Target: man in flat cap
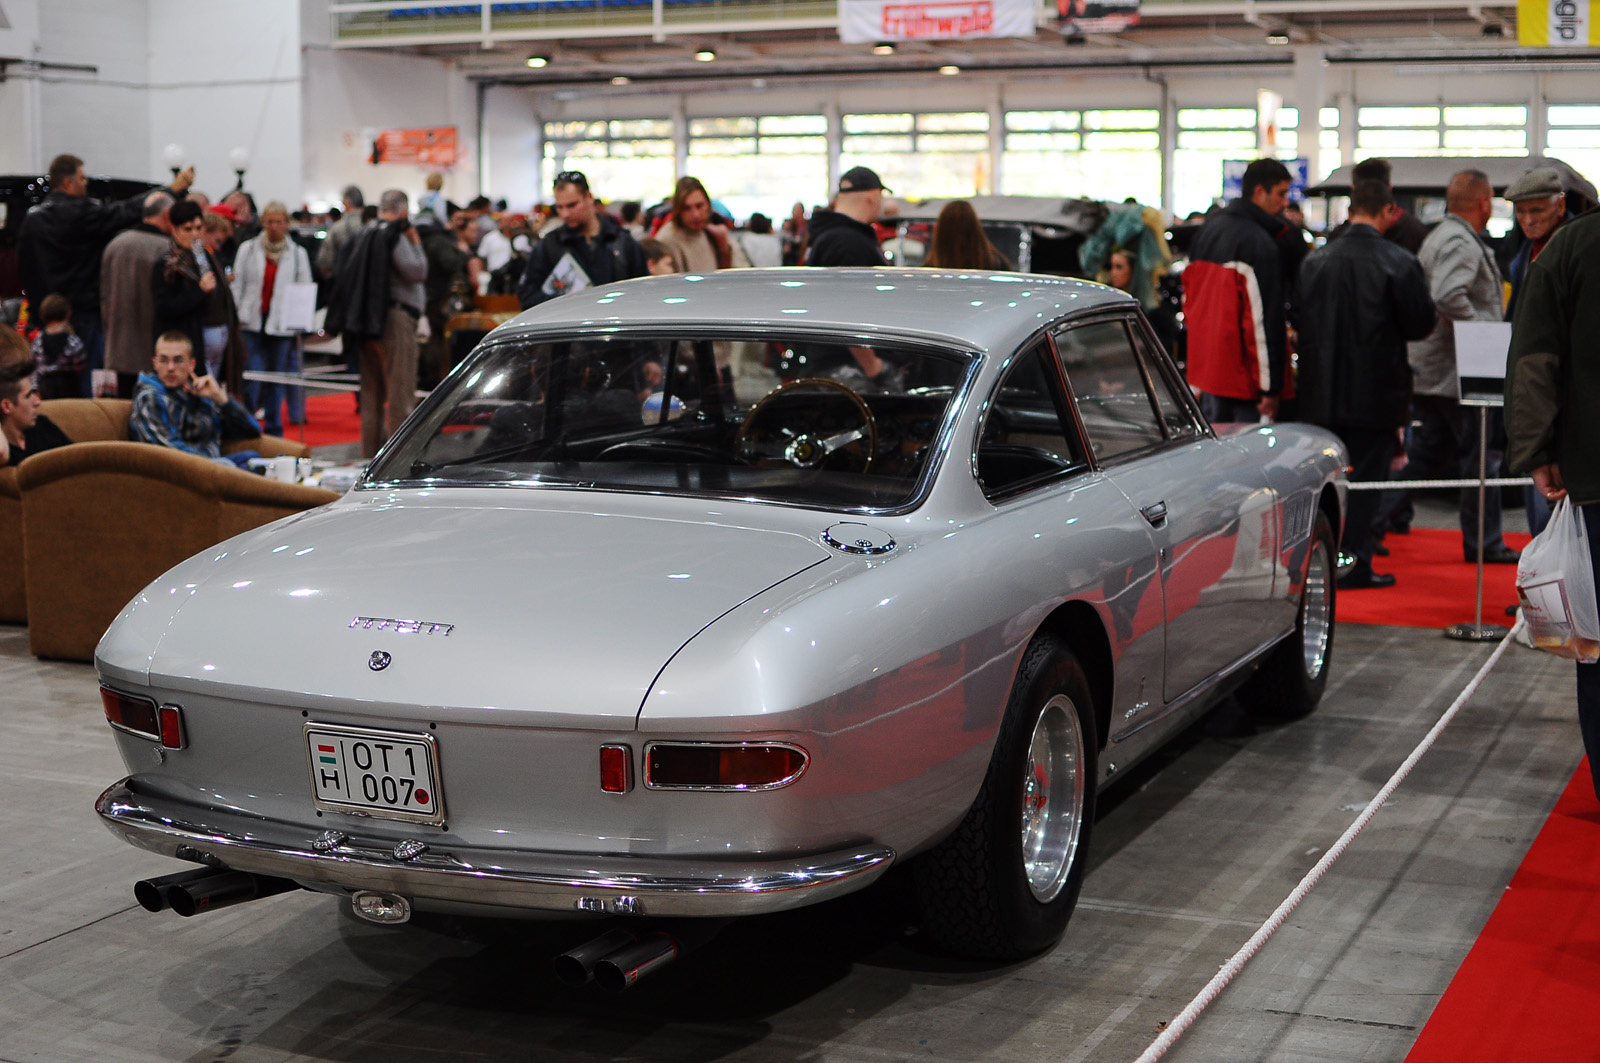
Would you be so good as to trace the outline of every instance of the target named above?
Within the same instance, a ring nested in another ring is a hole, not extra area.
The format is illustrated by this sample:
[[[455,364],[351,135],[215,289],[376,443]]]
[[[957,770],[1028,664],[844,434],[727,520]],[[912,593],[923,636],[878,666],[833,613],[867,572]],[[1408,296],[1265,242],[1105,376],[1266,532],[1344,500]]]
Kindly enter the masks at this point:
[[[810,224],[811,244],[805,264],[812,266],[885,266],[887,262],[872,224],[880,217],[885,189],[877,173],[863,165],[847,170],[840,178],[833,208],[813,211]]]
[[[1508,463],[1514,473],[1529,473],[1540,496],[1552,504],[1564,498],[1583,509],[1591,566],[1600,555],[1600,342],[1600,209],[1592,209],[1562,224],[1527,268],[1514,319],[1505,386]],[[1578,718],[1596,792],[1600,797],[1600,663],[1576,665]]]
[[[1552,167],[1542,167],[1525,172],[1507,188],[1504,197],[1512,202],[1517,223],[1525,239],[1509,267],[1510,294],[1505,314],[1505,320],[1513,320],[1520,295],[1532,264],[1542,252],[1556,231],[1574,216],[1567,208],[1563,182],[1559,171]],[[1525,488],[1525,509],[1530,531],[1536,535],[1547,525],[1551,507],[1545,496],[1535,488]]]
[[[1531,170],[1516,179],[1506,190],[1503,197],[1512,202],[1517,223],[1524,237],[1524,242],[1509,267],[1511,294],[1506,314],[1507,321],[1513,319],[1517,298],[1529,267],[1542,251],[1557,229],[1573,216],[1567,209],[1564,186],[1560,173],[1554,167],[1544,167]]]

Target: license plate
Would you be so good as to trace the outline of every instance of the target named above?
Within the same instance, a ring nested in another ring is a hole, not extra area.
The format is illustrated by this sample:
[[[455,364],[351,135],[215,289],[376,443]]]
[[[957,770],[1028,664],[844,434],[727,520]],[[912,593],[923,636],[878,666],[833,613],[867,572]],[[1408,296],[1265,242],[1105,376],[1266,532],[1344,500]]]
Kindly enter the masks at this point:
[[[444,819],[443,800],[440,792],[436,742],[431,735],[322,724],[304,725],[315,807],[325,810],[439,825]]]

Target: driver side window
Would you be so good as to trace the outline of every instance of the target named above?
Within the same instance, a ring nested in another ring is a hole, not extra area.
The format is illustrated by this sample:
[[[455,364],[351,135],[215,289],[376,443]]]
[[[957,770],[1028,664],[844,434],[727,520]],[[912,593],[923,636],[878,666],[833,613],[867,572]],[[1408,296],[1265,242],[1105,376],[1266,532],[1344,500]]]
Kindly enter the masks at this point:
[[[1050,347],[1042,342],[1019,356],[1008,370],[990,402],[977,448],[977,472],[986,496],[992,499],[1047,482],[1063,473],[1087,467],[1087,458],[1068,411],[1066,395]]]

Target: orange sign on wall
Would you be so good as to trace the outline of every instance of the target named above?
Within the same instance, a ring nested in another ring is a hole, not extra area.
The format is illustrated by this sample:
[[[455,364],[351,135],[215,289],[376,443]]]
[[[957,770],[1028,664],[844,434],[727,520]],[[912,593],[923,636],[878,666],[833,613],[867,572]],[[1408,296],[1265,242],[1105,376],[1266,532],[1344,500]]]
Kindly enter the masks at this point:
[[[370,161],[375,165],[381,163],[408,163],[443,168],[452,167],[457,161],[457,127],[432,127],[430,128],[384,130],[374,138]]]

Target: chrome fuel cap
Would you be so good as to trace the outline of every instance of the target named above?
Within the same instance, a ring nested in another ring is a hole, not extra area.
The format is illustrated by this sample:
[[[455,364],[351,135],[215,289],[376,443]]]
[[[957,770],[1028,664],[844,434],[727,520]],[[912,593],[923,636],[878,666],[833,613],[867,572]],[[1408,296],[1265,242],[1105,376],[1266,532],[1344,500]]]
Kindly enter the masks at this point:
[[[896,545],[894,538],[887,532],[860,522],[840,522],[829,527],[822,534],[823,541],[832,547],[847,553],[862,555],[880,555],[892,551]]]

